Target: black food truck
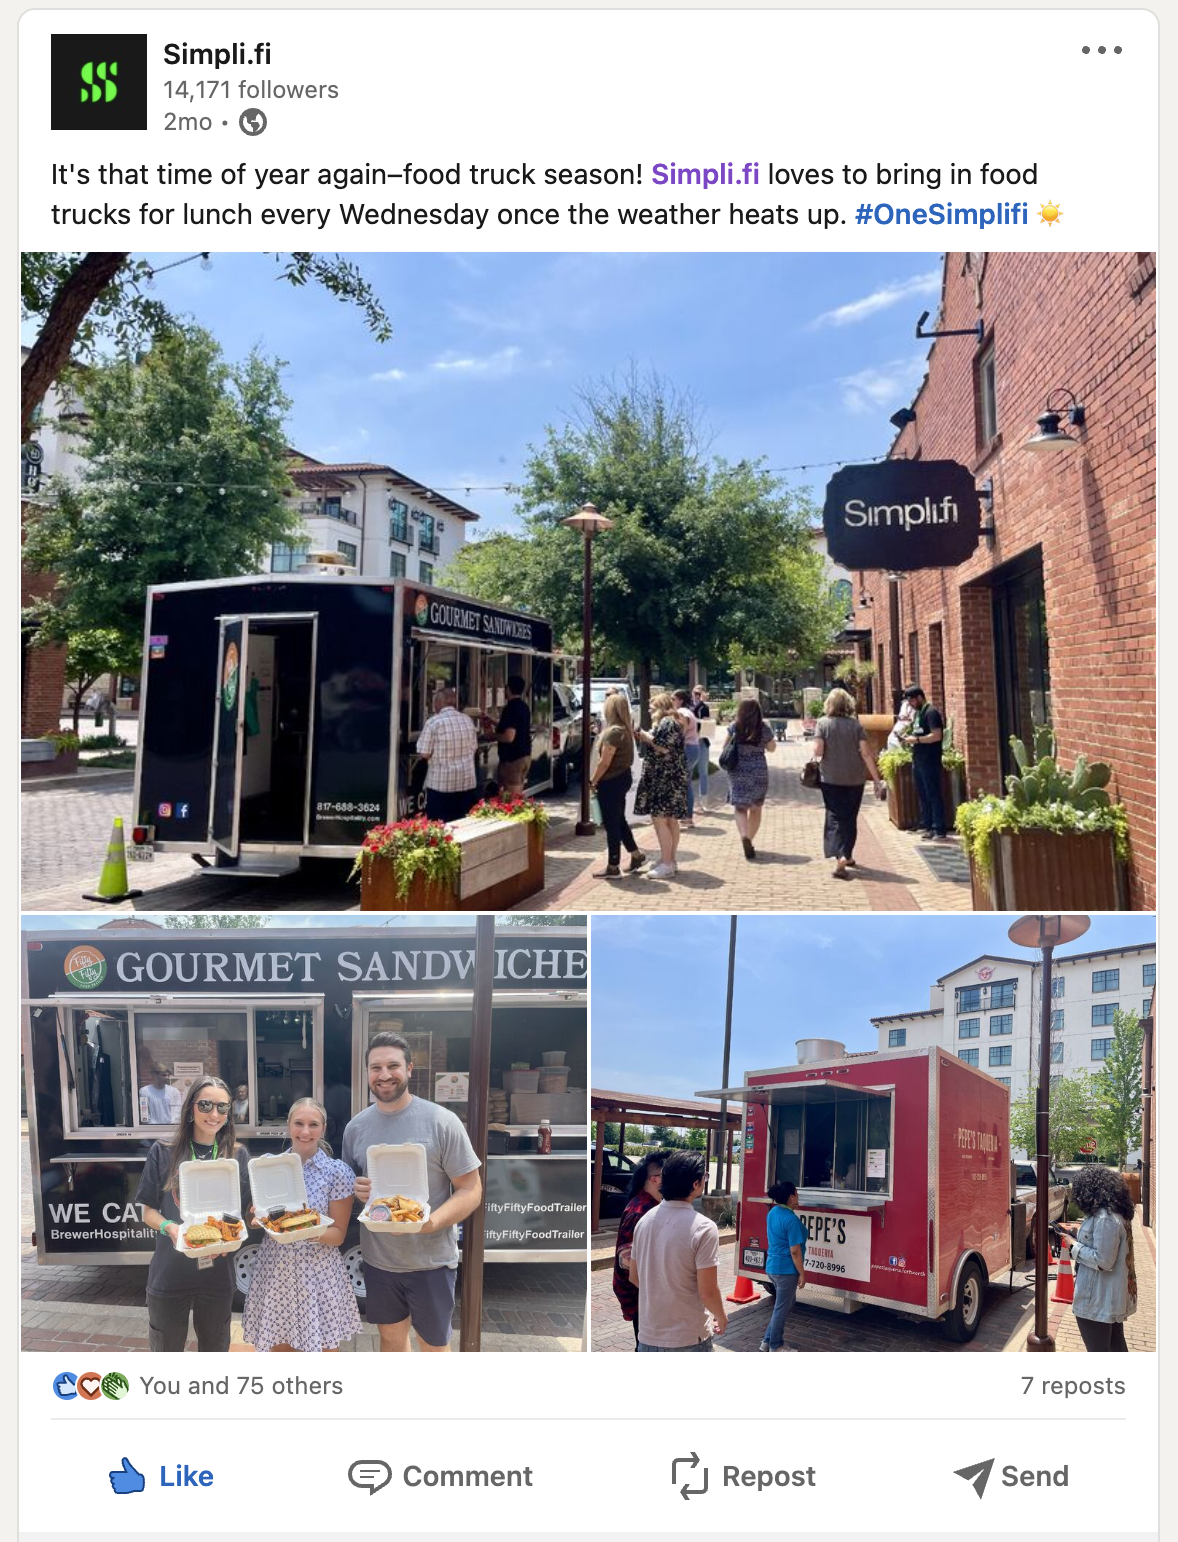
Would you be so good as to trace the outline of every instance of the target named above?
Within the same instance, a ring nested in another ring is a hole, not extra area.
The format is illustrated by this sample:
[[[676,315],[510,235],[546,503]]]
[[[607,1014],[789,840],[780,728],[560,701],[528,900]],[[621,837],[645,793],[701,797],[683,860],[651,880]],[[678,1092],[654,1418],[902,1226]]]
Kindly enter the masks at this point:
[[[510,675],[523,676],[532,720],[532,761],[526,790],[532,794],[553,786],[552,628],[546,621],[401,579],[281,574],[157,586],[147,596],[135,802],[136,817],[160,850],[188,852],[207,866],[272,873],[295,868],[303,857],[352,857],[368,829],[423,808],[426,764],[414,751],[437,689],[451,686],[481,732],[475,767],[480,789],[494,789],[499,749],[487,721],[498,721]]]
[[[475,941],[473,927],[413,929],[355,927],[174,932],[116,925],[96,930],[23,933],[23,1033],[37,1258],[43,1263],[147,1264],[155,1241],[133,1200],[147,1153],[178,1116],[182,1096],[195,1078],[216,1074],[233,1090],[236,1132],[253,1156],[285,1150],[285,1116],[296,1098],[312,1095],[328,1110],[328,1139],[338,1156],[345,1124],[370,1101],[365,1068],[368,1042],[379,1031],[398,1031],[413,1048],[412,1094],[448,1104],[465,1123],[469,1108]],[[587,934],[583,927],[502,927],[496,932],[485,1189],[485,1255],[487,1262],[585,1262],[588,1232]],[[364,1296],[356,1221],[342,1248],[358,1296]],[[243,1294],[257,1253],[252,1241],[232,1255]],[[551,1153],[540,1153],[539,1120],[552,1126]],[[162,1090],[149,1081],[153,1066],[162,1066],[168,1081]]]

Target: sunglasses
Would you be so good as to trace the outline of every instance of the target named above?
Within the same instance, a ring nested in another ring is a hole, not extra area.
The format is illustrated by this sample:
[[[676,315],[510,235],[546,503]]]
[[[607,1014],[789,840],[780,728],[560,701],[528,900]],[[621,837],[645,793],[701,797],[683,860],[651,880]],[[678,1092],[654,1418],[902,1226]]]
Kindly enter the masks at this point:
[[[229,1102],[215,1102],[210,1099],[198,1099],[195,1104],[196,1109],[205,1114],[215,1113],[219,1115],[224,1116],[228,1114],[230,1107]]]

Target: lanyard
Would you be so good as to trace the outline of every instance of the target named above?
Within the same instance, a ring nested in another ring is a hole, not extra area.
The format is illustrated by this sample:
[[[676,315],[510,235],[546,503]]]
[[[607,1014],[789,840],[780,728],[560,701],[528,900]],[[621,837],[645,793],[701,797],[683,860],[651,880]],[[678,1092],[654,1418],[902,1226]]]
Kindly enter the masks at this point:
[[[218,1155],[218,1142],[215,1136],[212,1145],[212,1160],[216,1160]],[[192,1160],[196,1161],[205,1159],[196,1155],[194,1143],[190,1140],[190,1151]]]

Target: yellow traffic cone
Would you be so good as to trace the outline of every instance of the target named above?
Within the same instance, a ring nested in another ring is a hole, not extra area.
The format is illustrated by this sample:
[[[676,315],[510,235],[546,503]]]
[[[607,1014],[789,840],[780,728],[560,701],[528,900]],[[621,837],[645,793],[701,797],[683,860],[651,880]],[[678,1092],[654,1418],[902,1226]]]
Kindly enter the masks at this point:
[[[122,817],[115,817],[114,823],[96,893],[83,893],[83,898],[97,903],[115,903],[141,896],[144,891],[128,889],[123,823]]]

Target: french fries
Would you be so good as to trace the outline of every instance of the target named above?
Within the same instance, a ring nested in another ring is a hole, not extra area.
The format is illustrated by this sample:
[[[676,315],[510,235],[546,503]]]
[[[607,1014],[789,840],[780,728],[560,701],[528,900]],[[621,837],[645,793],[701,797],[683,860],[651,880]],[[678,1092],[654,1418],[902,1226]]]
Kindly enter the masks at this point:
[[[371,1205],[381,1205],[387,1207],[390,1213],[389,1219],[395,1222],[414,1223],[423,1221],[425,1212],[423,1206],[409,1197],[397,1194],[389,1198],[382,1198],[371,1201]]]

